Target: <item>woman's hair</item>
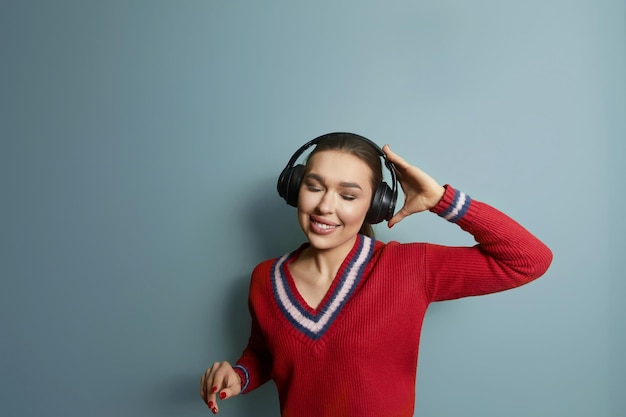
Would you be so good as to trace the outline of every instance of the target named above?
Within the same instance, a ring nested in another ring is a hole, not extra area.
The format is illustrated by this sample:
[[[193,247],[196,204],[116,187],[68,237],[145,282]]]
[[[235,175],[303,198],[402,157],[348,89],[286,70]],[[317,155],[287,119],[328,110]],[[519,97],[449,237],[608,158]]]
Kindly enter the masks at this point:
[[[355,156],[367,164],[371,171],[372,175],[371,182],[373,194],[383,180],[381,157],[378,151],[370,144],[356,136],[349,133],[335,133],[328,135],[320,140],[314,149],[309,155],[307,159],[307,164],[315,154],[324,151],[338,151],[347,153]],[[359,232],[360,233],[370,237],[374,237],[374,230],[370,223],[364,222]]]

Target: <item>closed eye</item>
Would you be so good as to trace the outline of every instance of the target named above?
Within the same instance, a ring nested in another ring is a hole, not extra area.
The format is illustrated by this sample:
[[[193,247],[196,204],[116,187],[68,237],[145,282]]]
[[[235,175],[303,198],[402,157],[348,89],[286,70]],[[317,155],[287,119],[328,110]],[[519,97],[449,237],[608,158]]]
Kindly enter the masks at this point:
[[[340,197],[345,201],[353,201],[358,199],[363,190],[361,186],[357,183],[344,181],[339,184],[340,190],[343,191],[339,193]],[[322,177],[314,173],[309,173],[304,180],[304,186],[308,192],[319,192],[324,191],[325,187]],[[345,193],[345,191],[350,191],[349,193]]]
[[[306,189],[309,191],[314,192],[318,192],[322,190],[320,187],[312,185],[306,185]]]

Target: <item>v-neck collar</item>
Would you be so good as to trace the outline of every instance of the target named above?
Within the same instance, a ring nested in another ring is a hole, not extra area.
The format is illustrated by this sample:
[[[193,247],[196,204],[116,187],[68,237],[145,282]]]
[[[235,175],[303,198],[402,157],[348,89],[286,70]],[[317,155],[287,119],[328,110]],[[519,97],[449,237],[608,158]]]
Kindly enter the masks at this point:
[[[315,310],[308,306],[297,290],[288,270],[288,264],[296,258],[305,246],[301,247],[295,251],[278,258],[272,266],[271,279],[274,297],[282,313],[295,328],[310,338],[316,340],[322,337],[349,300],[361,280],[365,268],[372,256],[375,240],[363,235],[358,235],[354,245],[350,252],[343,262],[331,286],[319,306]]]

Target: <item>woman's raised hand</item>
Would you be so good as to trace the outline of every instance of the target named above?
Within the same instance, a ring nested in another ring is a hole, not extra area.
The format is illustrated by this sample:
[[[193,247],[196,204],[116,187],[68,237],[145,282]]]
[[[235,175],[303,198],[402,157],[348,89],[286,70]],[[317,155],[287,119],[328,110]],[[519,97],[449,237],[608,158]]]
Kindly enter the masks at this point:
[[[412,214],[429,210],[437,205],[443,196],[445,191],[444,187],[423,171],[417,167],[410,164],[390,149],[389,145],[385,145],[382,149],[386,155],[388,160],[394,164],[396,170],[396,174],[404,193],[405,199],[403,206],[394,215],[388,222],[388,227],[392,227],[406,217]]]

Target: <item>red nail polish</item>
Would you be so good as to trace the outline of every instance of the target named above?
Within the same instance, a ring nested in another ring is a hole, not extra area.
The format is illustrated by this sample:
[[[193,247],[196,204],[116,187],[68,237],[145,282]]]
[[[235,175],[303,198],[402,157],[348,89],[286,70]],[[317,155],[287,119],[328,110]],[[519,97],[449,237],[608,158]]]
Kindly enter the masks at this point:
[[[212,390],[214,393],[218,391],[218,390],[217,386],[213,386]]]
[[[217,414],[217,408],[213,407],[215,408],[212,408],[212,410],[213,414]]]
[[[208,406],[210,408],[214,408],[214,404],[213,401],[209,401]]]
[[[222,400],[226,398],[226,394],[225,392],[221,392],[219,396]]]

